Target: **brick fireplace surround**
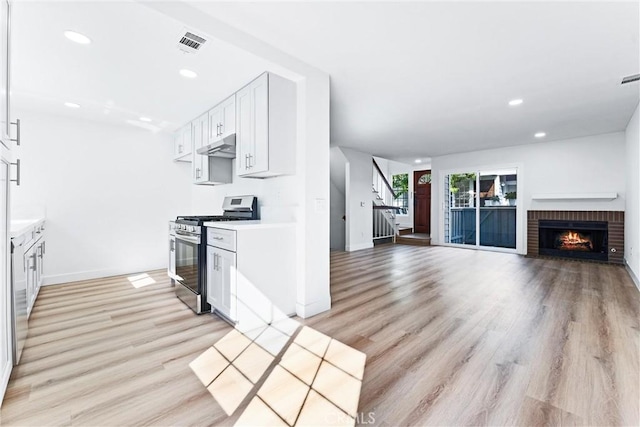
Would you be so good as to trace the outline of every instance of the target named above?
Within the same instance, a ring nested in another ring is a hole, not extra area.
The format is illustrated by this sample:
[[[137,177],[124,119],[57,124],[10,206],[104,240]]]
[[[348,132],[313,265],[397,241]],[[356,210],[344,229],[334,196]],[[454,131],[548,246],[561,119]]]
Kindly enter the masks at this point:
[[[527,256],[532,257],[539,257],[539,220],[558,220],[591,221],[608,221],[608,262],[612,264],[624,264],[624,211],[537,211],[531,210],[527,212]],[[612,247],[616,249],[616,252],[611,252]]]

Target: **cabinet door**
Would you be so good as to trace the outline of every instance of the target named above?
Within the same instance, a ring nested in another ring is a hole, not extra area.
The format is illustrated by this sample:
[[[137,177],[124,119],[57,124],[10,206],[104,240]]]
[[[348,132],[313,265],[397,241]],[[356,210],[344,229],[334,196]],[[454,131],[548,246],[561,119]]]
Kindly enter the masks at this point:
[[[37,248],[37,263],[36,276],[37,280],[36,281],[36,294],[37,294],[42,284],[43,278],[43,269],[44,247],[44,241],[40,241]]]
[[[231,320],[236,320],[236,253],[221,249],[216,249],[215,253],[217,254],[217,267],[219,271],[220,287],[220,292],[219,311],[221,312]]]
[[[6,148],[10,148],[11,144],[10,139],[10,54],[10,6],[7,0],[1,0],[0,9],[0,83],[0,138],[1,142]]]
[[[26,289],[27,303],[27,315],[29,316],[32,310],[35,297],[35,291],[36,277],[35,273],[37,269],[36,262],[36,245],[33,245],[25,254],[26,277],[27,285]]]
[[[219,106],[216,106],[208,112],[208,133],[207,144],[211,144],[220,138],[221,132],[221,122],[222,118],[221,114],[221,110]]]
[[[242,176],[249,173],[249,154],[253,152],[253,137],[252,114],[251,87],[247,86],[236,93],[236,171],[237,175]]]
[[[12,328],[11,307],[13,299],[11,282],[10,243],[8,231],[8,190],[9,182],[8,173],[9,167],[8,163],[0,159],[0,405],[8,382],[12,366]]]
[[[183,138],[183,136],[182,129],[179,129],[174,135],[174,159],[181,158],[184,154],[184,147],[182,142]]]
[[[207,302],[212,306],[212,310],[220,308],[221,292],[221,276],[220,271],[217,267],[217,259],[216,248],[207,245],[206,256],[206,263],[207,269],[206,273],[207,289]]]
[[[191,155],[192,151],[193,143],[192,137],[193,137],[191,122],[178,130],[174,136],[174,160],[177,160],[189,162],[192,161]]]
[[[192,152],[193,144],[193,136],[191,123],[188,123],[183,129],[183,140],[184,154],[189,156]]]
[[[196,149],[196,145],[194,143],[194,152],[195,160],[198,169],[196,182],[207,182],[209,179],[208,156],[195,153]],[[208,114],[204,114],[197,119],[197,130],[198,134],[195,138],[199,138],[201,145],[197,148],[200,148],[206,145],[208,140],[207,134],[209,127],[209,119]]]
[[[192,164],[192,177],[194,182],[198,182],[201,178],[202,172],[202,155],[198,154],[196,151],[204,145],[204,134],[202,129],[201,122],[198,118],[192,122],[193,141]]]
[[[234,133],[235,133],[236,121],[236,115],[235,94],[234,94],[220,104],[221,130],[221,137],[225,137]]]
[[[41,254],[40,271],[40,278],[39,287],[42,286],[44,275],[44,268],[45,248],[45,243],[44,238],[41,245],[42,250]]]
[[[253,173],[269,171],[269,98],[268,75],[264,74],[252,84],[253,121],[253,129],[254,139],[253,148],[249,158],[249,171]]]
[[[239,176],[249,176],[255,173],[267,171],[269,164],[268,160],[269,150],[269,115],[268,106],[269,102],[268,75],[265,73],[236,94],[236,142],[237,146],[236,171]]]
[[[173,277],[172,278],[176,276],[176,267],[175,244],[175,237],[171,236],[169,238],[169,252],[168,273],[169,277]]]

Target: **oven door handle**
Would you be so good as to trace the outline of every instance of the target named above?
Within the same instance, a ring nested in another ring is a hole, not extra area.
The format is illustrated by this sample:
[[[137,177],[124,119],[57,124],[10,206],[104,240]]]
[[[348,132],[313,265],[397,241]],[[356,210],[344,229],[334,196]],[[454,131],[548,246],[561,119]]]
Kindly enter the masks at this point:
[[[199,244],[200,244],[200,239],[199,237],[195,237],[183,235],[176,233],[175,237],[177,238],[175,239],[181,240],[192,243]]]

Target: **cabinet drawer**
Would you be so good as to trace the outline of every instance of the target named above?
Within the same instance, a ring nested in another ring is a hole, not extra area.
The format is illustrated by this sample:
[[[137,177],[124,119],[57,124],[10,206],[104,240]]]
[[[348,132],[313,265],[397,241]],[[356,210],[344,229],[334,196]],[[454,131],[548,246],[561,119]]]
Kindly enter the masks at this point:
[[[234,230],[229,230],[217,228],[213,228],[207,227],[207,245],[213,246],[228,250],[234,252],[236,251],[236,235]]]

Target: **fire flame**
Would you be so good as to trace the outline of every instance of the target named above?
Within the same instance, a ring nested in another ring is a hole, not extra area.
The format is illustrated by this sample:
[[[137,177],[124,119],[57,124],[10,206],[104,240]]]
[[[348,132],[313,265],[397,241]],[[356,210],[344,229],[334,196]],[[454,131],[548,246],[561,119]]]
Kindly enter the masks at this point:
[[[592,251],[593,247],[592,243],[590,239],[577,232],[573,231],[568,231],[559,236],[559,243],[560,241],[559,249],[563,250],[586,251]]]

